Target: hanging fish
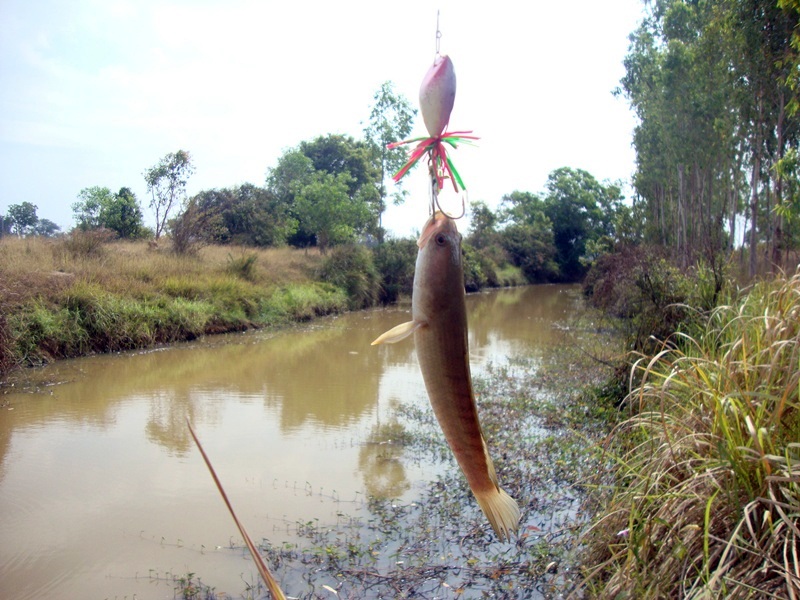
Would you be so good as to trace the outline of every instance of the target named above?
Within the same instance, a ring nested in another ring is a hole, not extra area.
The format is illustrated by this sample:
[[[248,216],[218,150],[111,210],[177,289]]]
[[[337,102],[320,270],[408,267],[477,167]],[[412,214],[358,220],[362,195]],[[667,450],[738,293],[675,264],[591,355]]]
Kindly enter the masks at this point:
[[[460,235],[453,220],[438,210],[427,222],[419,239],[412,298],[412,321],[395,327],[375,340],[372,345],[398,342],[413,334],[420,367],[432,407],[448,443],[480,506],[499,538],[506,541],[517,530],[520,512],[516,502],[501,488],[481,430],[472,386],[468,356],[467,321]]]

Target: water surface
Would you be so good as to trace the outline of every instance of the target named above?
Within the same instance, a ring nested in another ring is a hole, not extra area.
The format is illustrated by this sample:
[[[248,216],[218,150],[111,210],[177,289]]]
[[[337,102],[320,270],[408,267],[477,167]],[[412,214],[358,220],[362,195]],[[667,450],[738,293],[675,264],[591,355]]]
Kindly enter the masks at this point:
[[[289,539],[297,521],[332,522],[372,494],[411,500],[436,468],[408,460],[386,460],[379,445],[369,443],[370,433],[389,418],[396,402],[428,403],[411,342],[371,348],[370,342],[387,329],[410,318],[408,307],[347,314],[275,333],[267,331],[221,336],[151,351],[71,360],[16,375],[0,399],[0,598],[173,598],[172,574],[201,573],[205,583],[236,596],[257,578],[248,557],[240,550],[241,540],[184,425],[187,416],[192,420],[240,516],[253,537],[277,544]],[[535,355],[560,338],[557,325],[569,318],[578,290],[569,286],[535,286],[468,296],[472,372],[479,373],[488,363],[503,364],[516,354]]]

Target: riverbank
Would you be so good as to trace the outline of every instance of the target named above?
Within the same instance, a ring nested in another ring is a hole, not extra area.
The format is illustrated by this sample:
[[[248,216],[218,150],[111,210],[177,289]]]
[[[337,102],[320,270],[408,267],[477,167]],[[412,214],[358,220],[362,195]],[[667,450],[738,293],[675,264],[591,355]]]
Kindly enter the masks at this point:
[[[20,239],[5,236],[0,244],[0,376],[15,368],[46,363],[56,359],[142,348],[194,339],[201,335],[278,325],[348,309],[348,300],[345,291],[314,277],[323,260],[317,252],[286,249],[252,250],[208,246],[191,256],[179,256],[169,251],[150,247],[146,242],[103,243],[89,237],[51,240],[35,237]]]
[[[3,237],[0,241],[0,380],[14,368],[41,365],[58,359],[144,348],[194,339],[203,335],[277,326],[391,301],[411,291],[416,246],[410,239],[384,244],[377,252],[358,247],[338,247],[324,257],[315,249],[270,248],[260,249],[230,246],[206,246],[189,255],[177,255],[169,249],[144,242],[107,241],[97,232],[75,232],[59,239]],[[467,261],[466,270],[473,291],[487,285],[503,286],[525,284],[520,271],[509,264],[490,278],[481,272],[481,264]]]

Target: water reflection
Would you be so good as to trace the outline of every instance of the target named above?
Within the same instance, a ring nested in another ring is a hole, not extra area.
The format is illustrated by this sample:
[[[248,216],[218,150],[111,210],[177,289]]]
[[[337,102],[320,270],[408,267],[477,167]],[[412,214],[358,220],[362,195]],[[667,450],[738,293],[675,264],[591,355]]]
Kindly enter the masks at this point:
[[[214,547],[231,539],[231,524],[192,445],[184,419],[192,418],[240,511],[260,536],[270,532],[275,520],[335,519],[338,508],[320,502],[318,497],[289,493],[292,489],[336,490],[338,496],[351,498],[363,493],[397,498],[413,491],[413,483],[423,477],[422,467],[404,458],[402,447],[387,442],[384,430],[394,402],[427,402],[411,342],[373,347],[369,343],[385,330],[411,318],[408,307],[348,314],[280,333],[256,332],[216,337],[155,351],[68,361],[16,375],[15,388],[5,387],[0,403],[0,529],[0,597],[37,597],[56,586],[62,597],[131,596],[146,598],[164,595],[133,581],[135,574],[190,563],[213,560],[203,552],[186,557],[186,548]],[[471,360],[476,371],[488,362],[501,363],[517,352],[534,353],[559,339],[552,322],[563,319],[575,300],[572,290],[557,286],[537,286],[468,297]],[[153,542],[162,538],[182,541],[174,548]]]

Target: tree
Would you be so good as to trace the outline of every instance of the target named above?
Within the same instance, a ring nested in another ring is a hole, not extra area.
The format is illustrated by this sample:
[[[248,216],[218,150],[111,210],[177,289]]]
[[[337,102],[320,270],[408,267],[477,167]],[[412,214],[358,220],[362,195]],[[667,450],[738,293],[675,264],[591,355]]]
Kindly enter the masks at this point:
[[[587,255],[587,243],[594,242],[603,237],[613,239],[617,208],[622,198],[619,187],[613,184],[602,185],[590,174],[584,170],[562,167],[552,172],[548,177],[547,188],[549,193],[544,200],[544,212],[552,223],[555,244],[557,251],[557,260],[562,277],[568,281],[576,281],[582,278],[587,269],[586,261],[580,260]]]
[[[37,211],[38,207],[30,202],[23,202],[19,204],[9,205],[8,209],[7,216],[12,222],[14,231],[18,236],[22,236],[30,232],[32,232],[38,221]]]
[[[165,229],[172,210],[185,199],[188,177],[195,172],[189,152],[182,150],[172,153],[168,153],[155,165],[143,173],[151,199],[149,206],[154,213],[156,222],[155,237],[157,241]]]
[[[498,215],[494,212],[482,201],[471,202],[471,214],[469,236],[469,241],[475,248],[479,249],[487,247],[495,243],[497,234],[496,227],[498,223]]]
[[[388,144],[405,139],[411,132],[417,111],[404,96],[395,92],[392,82],[386,81],[374,95],[368,123],[364,130],[364,137],[371,150],[373,161],[380,173],[379,198],[376,207],[378,215],[378,241],[383,242],[384,233],[382,225],[382,215],[386,208],[387,186],[387,179],[402,167],[406,159],[405,153],[400,149],[389,150]],[[402,189],[402,183],[398,181],[394,200],[396,205],[404,202],[404,193]]]
[[[750,275],[755,274],[759,252],[779,262],[786,224],[783,213],[773,209],[783,203],[784,177],[775,166],[798,142],[800,127],[796,112],[800,91],[797,84],[800,47],[795,35],[800,17],[797,0],[722,0],[715,2],[687,2],[683,0],[657,0],[648,4],[649,12],[631,38],[631,46],[625,60],[626,74],[620,84],[640,120],[633,137],[638,160],[634,184],[645,205],[649,238],[671,248],[681,263],[690,264],[701,251],[706,262],[715,262],[714,254],[733,249],[733,241],[743,237],[736,231],[744,219],[748,235]]]
[[[134,238],[140,235],[144,228],[142,211],[134,193],[127,187],[120,188],[118,194],[113,194],[108,187],[93,186],[81,190],[78,195],[79,200],[72,205],[73,214],[77,227],[84,231],[100,228],[105,228],[114,231],[120,238]]]
[[[317,172],[311,182],[299,189],[296,198],[296,208],[302,227],[314,234],[321,253],[326,253],[329,246],[353,241],[357,233],[365,228],[370,216],[367,204],[359,197],[350,197],[348,192],[353,180],[346,172],[335,175],[323,172]]]
[[[316,242],[324,247],[331,243],[336,243],[340,236],[334,235],[328,240],[325,224],[318,222],[317,216],[306,214],[312,207],[319,206],[318,212],[325,215],[330,208],[338,224],[347,223],[347,238],[352,238],[356,233],[374,231],[377,213],[370,209],[376,205],[378,197],[378,172],[370,159],[370,150],[364,142],[359,142],[348,136],[338,135],[328,135],[300,143],[298,147],[285,152],[274,169],[270,169],[267,178],[267,190],[274,195],[278,206],[288,207],[288,214],[298,222],[297,231],[290,237],[289,243],[298,246],[306,246]]]
[[[38,236],[47,237],[51,237],[61,231],[61,227],[49,219],[42,218],[38,220],[33,230],[33,233]]]
[[[6,215],[0,214],[0,238],[8,234],[12,234],[12,222],[11,218]]]
[[[351,137],[342,135],[327,135],[308,141],[301,142],[298,149],[311,160],[315,171],[321,171],[336,176],[343,174],[348,175],[347,193],[350,199],[354,201],[358,198],[372,208],[373,222],[368,224],[368,229],[377,236],[377,222],[379,198],[380,172],[373,162],[371,149],[365,142],[357,141]]]
[[[104,207],[112,201],[113,195],[110,189],[106,187],[97,186],[81,189],[78,195],[78,201],[72,204],[73,216],[79,229],[85,231],[98,228],[102,226],[101,219],[101,213]]]
[[[259,246],[278,246],[286,243],[288,237],[297,230],[297,220],[290,215],[288,205],[279,201],[276,195],[269,190],[248,183],[237,187],[218,190],[206,190],[199,193],[190,200],[184,213],[191,217],[197,229],[193,234],[209,241],[220,243],[235,243]]]
[[[138,201],[134,193],[128,187],[121,187],[117,194],[113,196],[101,207],[100,220],[101,226],[116,232],[120,238],[134,238],[139,237],[144,229],[143,215]]]

